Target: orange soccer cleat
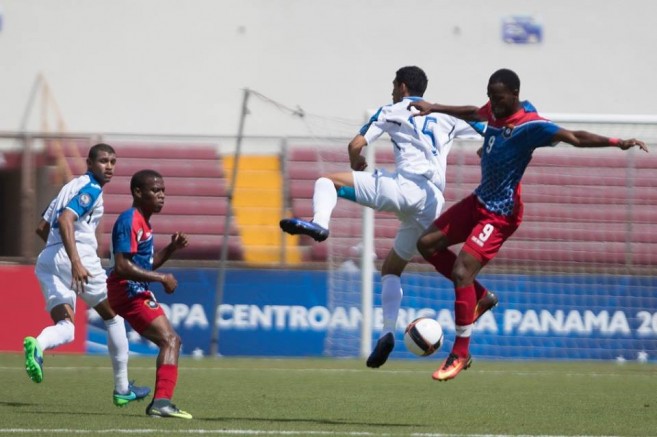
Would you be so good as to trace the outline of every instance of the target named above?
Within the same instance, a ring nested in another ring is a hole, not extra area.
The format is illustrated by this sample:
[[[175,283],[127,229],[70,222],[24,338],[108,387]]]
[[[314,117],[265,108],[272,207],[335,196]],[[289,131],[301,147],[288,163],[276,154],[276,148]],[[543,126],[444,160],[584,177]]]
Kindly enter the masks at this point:
[[[460,357],[454,353],[450,353],[439,369],[438,369],[433,373],[432,378],[439,381],[446,381],[455,377],[463,370],[468,369],[472,363],[472,359],[469,354],[465,357]]]

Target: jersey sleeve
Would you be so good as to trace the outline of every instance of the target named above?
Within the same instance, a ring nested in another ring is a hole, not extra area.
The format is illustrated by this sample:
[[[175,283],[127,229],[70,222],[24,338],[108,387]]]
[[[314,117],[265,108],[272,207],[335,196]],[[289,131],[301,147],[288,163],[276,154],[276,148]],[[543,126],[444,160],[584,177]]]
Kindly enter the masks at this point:
[[[385,131],[383,127],[383,123],[381,122],[383,107],[380,107],[377,111],[361,129],[360,128],[359,134],[365,137],[368,144],[370,144],[381,136]]]
[[[559,126],[549,121],[545,120],[542,122],[533,124],[531,129],[530,134],[532,138],[531,144],[536,148],[541,147],[554,146],[559,142],[554,140],[554,137],[560,128]]]
[[[455,119],[453,138],[479,138],[485,134],[486,124],[482,122],[467,122],[460,119]]]
[[[136,236],[133,231],[132,214],[126,213],[122,213],[118,218],[114,225],[112,232],[112,249],[114,254],[123,253],[133,254],[137,252],[137,247]]]
[[[51,223],[52,223],[52,221],[56,215],[55,207],[56,203],[56,198],[52,200],[48,206],[43,212],[41,216],[46,222]]]
[[[93,207],[100,196],[102,191],[101,190],[90,185],[86,185],[72,198],[66,206],[66,208],[70,210],[76,214],[78,218],[83,216],[93,209]]]

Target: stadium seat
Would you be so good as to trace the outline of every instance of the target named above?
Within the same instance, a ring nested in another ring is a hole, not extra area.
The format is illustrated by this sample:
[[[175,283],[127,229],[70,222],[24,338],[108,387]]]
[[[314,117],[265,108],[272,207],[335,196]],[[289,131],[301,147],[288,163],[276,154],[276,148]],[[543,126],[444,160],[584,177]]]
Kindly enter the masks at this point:
[[[109,242],[111,238],[111,229],[118,214],[131,206],[132,200],[129,187],[131,176],[141,169],[154,169],[164,176],[167,196],[162,214],[153,215],[151,222],[156,233],[156,249],[168,244],[170,233],[183,232],[189,236],[190,246],[173,254],[175,259],[219,260],[228,209],[227,184],[221,159],[216,145],[208,144],[141,142],[126,142],[112,141],[111,144],[117,152],[117,163],[112,181],[104,187],[104,203],[105,215],[100,227],[101,231],[99,245],[104,257],[109,256]],[[46,152],[53,163],[57,157],[63,157],[70,167],[72,174],[82,174],[86,169],[85,159],[88,152],[89,143],[81,141],[51,142]],[[237,225],[233,221],[228,233],[228,260],[244,260],[244,250]]]
[[[657,156],[620,153],[616,150],[583,150],[564,145],[549,150],[537,149],[523,179],[522,190],[525,209],[523,224],[504,246],[493,264],[502,268],[537,265],[560,269],[580,264],[587,264],[601,268],[622,266],[629,262],[638,266],[648,266],[657,262],[657,235],[648,228],[657,222],[657,191],[654,186]],[[326,171],[331,164],[328,160],[340,153],[329,154],[317,147],[296,146],[288,149],[286,173],[290,211],[293,216],[308,218],[312,216],[312,200],[314,180]],[[471,193],[481,180],[480,159],[473,148],[455,146],[448,158],[446,198],[446,208]],[[345,256],[348,248],[360,241],[362,207],[340,199],[331,222],[332,255]],[[391,246],[399,223],[394,216],[377,213],[375,223],[376,249],[382,257]],[[301,237],[300,244],[305,247],[306,259],[310,261],[326,261],[329,255],[328,244]],[[377,167],[394,168],[394,157],[391,151],[381,148],[376,155]]]

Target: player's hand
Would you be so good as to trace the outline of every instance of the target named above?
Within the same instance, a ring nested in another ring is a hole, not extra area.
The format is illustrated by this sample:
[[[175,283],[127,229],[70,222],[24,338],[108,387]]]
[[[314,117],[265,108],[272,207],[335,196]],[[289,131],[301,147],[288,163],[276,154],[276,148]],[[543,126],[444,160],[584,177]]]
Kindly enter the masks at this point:
[[[623,140],[619,140],[618,147],[619,147],[623,150],[627,150],[631,148],[632,147],[637,146],[642,150],[646,152],[648,152],[648,148],[647,147],[643,141],[632,138],[633,139]]]
[[[365,157],[360,155],[357,156],[359,157],[351,158],[350,159],[350,165],[353,171],[364,171],[367,167],[368,165]]]
[[[186,234],[178,232],[171,235],[171,247],[175,250],[181,249],[188,246],[189,242],[188,242]]]
[[[168,273],[163,275],[161,282],[163,286],[165,291],[167,294],[171,294],[174,292],[178,285],[178,283],[176,279],[172,274]]]
[[[431,110],[432,104],[423,100],[421,101],[415,101],[411,102],[408,106],[408,110],[411,110],[413,108],[419,111],[419,112],[413,114],[413,116],[422,116],[430,114],[432,112]]]
[[[94,276],[79,262],[72,262],[72,278],[71,287],[75,293],[79,295],[84,292],[84,287],[88,282],[88,278]]]
[[[477,156],[481,158],[483,154],[483,147],[479,147],[477,151],[476,152]]]

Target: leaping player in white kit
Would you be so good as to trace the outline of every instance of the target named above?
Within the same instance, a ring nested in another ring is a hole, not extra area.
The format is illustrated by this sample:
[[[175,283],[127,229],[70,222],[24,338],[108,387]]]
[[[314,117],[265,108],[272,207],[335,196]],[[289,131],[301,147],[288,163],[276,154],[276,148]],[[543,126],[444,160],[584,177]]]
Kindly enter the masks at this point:
[[[395,213],[401,222],[392,248],[386,256],[381,269],[382,286],[383,328],[381,336],[367,361],[367,367],[377,368],[384,364],[394,347],[394,333],[403,294],[400,277],[411,258],[417,254],[416,243],[421,234],[439,215],[444,204],[443,193],[446,181],[446,160],[455,138],[479,137],[486,125],[479,123],[469,124],[454,117],[442,114],[416,117],[408,108],[411,102],[420,101],[429,82],[423,70],[415,66],[408,66],[397,70],[392,89],[393,104],[381,107],[361,129],[348,146],[350,165],[353,171],[322,176],[315,183],[313,199],[314,216],[311,222],[295,218],[287,218],[280,221],[280,227],[287,233],[308,235],[317,241],[324,241],[329,235],[329,222],[339,196],[375,210]],[[372,173],[366,172],[367,162],[361,152],[364,147],[378,139],[384,133],[388,133],[394,146],[396,172],[377,169]],[[477,283],[480,298],[477,317],[497,304],[496,296]]]
[[[44,212],[36,232],[47,244],[38,257],[35,270],[46,302],[46,308],[55,324],[47,327],[36,337],[25,337],[24,342],[25,362],[27,374],[34,382],[39,383],[43,380],[43,351],[74,341],[74,318],[76,299],[78,295],[103,318],[108,332],[108,348],[112,363],[114,375],[113,403],[120,408],[132,401],[145,399],[150,393],[150,388],[136,386],[129,382],[127,366],[129,349],[124,320],[111,309],[107,299],[106,273],[97,254],[96,229],[104,212],[102,192],[102,187],[111,180],[116,162],[116,151],[107,144],[102,143],[92,146],[88,153],[86,173],[66,184]]]

